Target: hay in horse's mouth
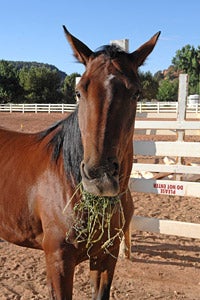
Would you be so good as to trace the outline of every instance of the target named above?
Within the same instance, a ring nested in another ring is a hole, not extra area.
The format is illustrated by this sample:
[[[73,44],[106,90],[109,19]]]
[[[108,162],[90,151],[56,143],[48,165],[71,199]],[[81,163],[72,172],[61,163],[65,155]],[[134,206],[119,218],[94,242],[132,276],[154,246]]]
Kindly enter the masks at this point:
[[[101,247],[104,251],[109,253],[108,248],[112,246],[115,239],[118,238],[120,242],[123,237],[123,230],[125,223],[125,219],[120,197],[120,196],[111,197],[99,196],[94,195],[86,191],[80,185],[80,192],[81,196],[79,201],[75,205],[73,209],[75,217],[70,231],[66,235],[66,241],[68,241],[70,234],[73,230],[75,234],[75,243],[86,243],[86,247],[88,255],[92,247],[95,243],[99,242],[101,243]],[[114,228],[115,233],[111,237],[111,230],[113,233],[113,228],[111,229],[111,222],[112,218],[117,212],[119,216],[118,228]],[[102,244],[101,241],[102,237],[103,239]],[[106,241],[104,240],[106,235]]]

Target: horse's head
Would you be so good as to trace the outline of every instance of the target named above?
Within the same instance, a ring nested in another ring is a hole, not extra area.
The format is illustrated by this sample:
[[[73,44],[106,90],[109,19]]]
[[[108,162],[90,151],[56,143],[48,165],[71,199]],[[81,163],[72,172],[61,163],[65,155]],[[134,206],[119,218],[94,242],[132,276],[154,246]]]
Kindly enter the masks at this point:
[[[108,196],[115,196],[120,192],[121,188],[120,183],[123,179],[123,176],[130,176],[124,173],[124,164],[129,158],[129,173],[132,166],[132,142],[136,109],[137,101],[141,91],[141,87],[137,71],[138,67],[143,64],[146,58],[152,51],[158,39],[160,32],[155,35],[147,42],[138,49],[131,53],[127,53],[115,46],[105,46],[101,50],[94,52],[67,31],[68,30],[64,27],[65,34],[73,50],[75,57],[87,67],[76,88],[76,92],[79,99],[79,124],[81,132],[84,154],[83,160],[80,167],[81,171],[83,187],[89,192],[97,195]]]

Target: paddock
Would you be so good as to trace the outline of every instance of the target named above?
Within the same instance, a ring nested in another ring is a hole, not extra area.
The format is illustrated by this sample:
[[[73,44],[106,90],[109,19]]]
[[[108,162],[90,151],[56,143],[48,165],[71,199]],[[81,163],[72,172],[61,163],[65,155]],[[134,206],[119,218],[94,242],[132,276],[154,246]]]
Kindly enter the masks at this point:
[[[187,74],[181,74],[179,77],[179,102],[176,121],[147,121],[136,121],[136,128],[159,129],[174,129],[176,132],[176,136],[177,140],[175,142],[143,141],[134,141],[134,149],[135,156],[140,155],[153,157],[163,157],[168,159],[168,163],[160,164],[158,158],[153,164],[145,163],[147,164],[134,162],[130,182],[130,188],[134,191],[168,195],[172,196],[176,195],[186,197],[184,196],[199,197],[200,183],[200,144],[196,139],[192,142],[185,142],[186,129],[195,130],[200,130],[200,122],[196,121],[186,120],[186,110],[188,82],[188,78]],[[200,224],[196,223],[179,222],[171,220],[158,219],[139,216],[134,216],[132,220],[133,228],[134,229],[156,233],[166,234],[200,239]],[[198,163],[190,162],[192,161],[186,162],[187,157],[188,158],[198,159]],[[144,172],[148,172],[148,179],[145,178]],[[138,173],[142,175],[138,180]],[[170,163],[168,156],[171,160]]]
[[[150,299],[185,299],[190,300],[199,298],[200,284],[200,239],[170,236],[164,234],[143,232],[137,230],[132,232],[131,243],[132,252],[130,261],[120,259],[117,265],[111,293],[111,299],[130,300],[135,298],[139,300]],[[20,299],[24,300],[33,299],[43,299],[48,300],[47,295],[45,273],[45,266],[43,254],[39,251],[18,247],[2,241],[0,245],[0,298],[4,300],[13,299]],[[135,215],[140,216],[158,219],[169,219],[177,221],[193,223],[200,223],[200,209],[198,197],[162,195],[137,192],[132,193],[135,205]],[[20,131],[33,132],[43,129],[64,116],[59,114],[36,114],[28,113],[24,114],[14,113],[0,113],[0,124],[11,129]],[[87,300],[91,295],[88,281],[89,275],[88,268],[84,268],[87,262],[77,268],[76,273],[74,291],[75,299]],[[196,141],[196,137],[191,136],[186,139],[191,142]],[[156,139],[157,135],[151,135],[147,138],[152,141]],[[166,139],[173,142],[173,136],[167,136]],[[143,136],[138,135],[138,140],[143,139]]]

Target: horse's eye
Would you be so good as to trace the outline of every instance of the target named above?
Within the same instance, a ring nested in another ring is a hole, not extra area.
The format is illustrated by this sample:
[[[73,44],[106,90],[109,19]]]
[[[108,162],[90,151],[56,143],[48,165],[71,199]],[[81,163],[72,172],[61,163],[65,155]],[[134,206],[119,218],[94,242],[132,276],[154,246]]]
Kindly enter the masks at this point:
[[[77,90],[76,89],[75,94],[78,99],[80,99],[81,95],[79,91]]]
[[[141,93],[139,89],[135,94],[135,97],[138,98],[141,96]]]
[[[138,90],[132,95],[132,99],[134,99],[139,100],[139,99],[141,96],[141,92],[142,91]]]
[[[142,96],[142,92],[139,88],[135,94],[136,99],[139,100]]]

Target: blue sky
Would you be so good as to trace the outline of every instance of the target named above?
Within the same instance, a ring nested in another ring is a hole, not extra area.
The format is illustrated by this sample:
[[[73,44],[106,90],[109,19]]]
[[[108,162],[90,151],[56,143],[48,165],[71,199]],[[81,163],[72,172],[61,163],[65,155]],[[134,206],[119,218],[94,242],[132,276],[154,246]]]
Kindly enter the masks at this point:
[[[162,32],[157,45],[153,52],[146,61],[145,65],[141,67],[141,71],[149,71],[154,74],[156,71],[166,69],[170,64],[177,50],[188,44],[192,45],[196,47],[200,44],[200,0],[194,0],[187,1],[177,0],[143,0],[139,1],[131,0],[103,0],[99,1],[91,0],[36,0],[32,1],[28,0],[0,0],[0,59],[10,60],[31,61],[43,62],[54,65],[68,74],[75,72],[83,73],[84,67],[76,63],[71,50],[65,39],[63,32],[62,25],[65,24],[69,31],[85,43],[93,50],[97,49],[101,45],[109,44],[110,40],[128,38],[130,52],[136,49],[158,31]]]

